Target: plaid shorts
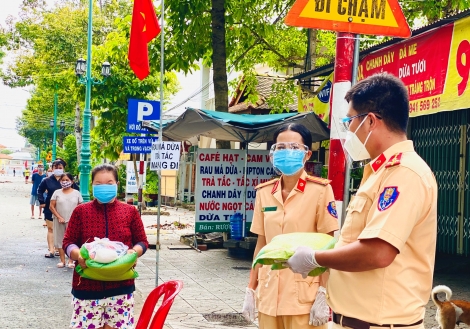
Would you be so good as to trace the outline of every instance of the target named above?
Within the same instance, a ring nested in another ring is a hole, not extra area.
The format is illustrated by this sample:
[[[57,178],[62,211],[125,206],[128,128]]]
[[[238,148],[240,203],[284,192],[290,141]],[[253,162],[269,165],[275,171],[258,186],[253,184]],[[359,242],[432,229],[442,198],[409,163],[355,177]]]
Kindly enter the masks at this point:
[[[106,324],[112,328],[129,329],[134,329],[134,316],[133,312],[134,304],[134,298],[132,292],[131,294],[121,295],[100,299],[88,300],[84,300],[73,298],[72,303],[74,309],[70,325],[70,328],[91,329],[103,327]]]

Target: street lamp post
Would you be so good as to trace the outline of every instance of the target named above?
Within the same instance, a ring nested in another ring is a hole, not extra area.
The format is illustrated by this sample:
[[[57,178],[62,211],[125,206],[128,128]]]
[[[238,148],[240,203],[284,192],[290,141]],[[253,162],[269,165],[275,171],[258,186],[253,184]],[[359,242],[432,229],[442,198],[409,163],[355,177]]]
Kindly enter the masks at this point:
[[[43,149],[45,153],[46,151],[46,138],[43,139],[44,148]],[[43,159],[44,166],[46,166],[46,158]]]
[[[56,90],[54,94],[54,112],[53,123],[51,120],[51,126],[53,129],[53,136],[52,155],[52,160],[53,162],[56,158],[56,151],[57,131],[57,118],[58,106],[58,102],[57,87],[56,85]]]
[[[91,153],[90,146],[90,131],[91,111],[90,107],[91,93],[91,89],[92,85],[104,83],[105,79],[110,76],[110,64],[106,62],[102,64],[102,74],[104,78],[102,81],[92,78],[91,74],[92,52],[92,11],[93,7],[92,0],[89,0],[88,30],[87,55],[87,61],[81,58],[77,61],[75,70],[76,74],[79,78],[79,83],[85,84],[86,88],[85,99],[85,106],[83,116],[82,145],[80,155],[81,155],[81,159],[79,167],[80,171],[80,190],[83,200],[86,202],[90,200],[89,189],[91,165],[90,164],[90,157]],[[87,76],[82,77],[85,72]]]

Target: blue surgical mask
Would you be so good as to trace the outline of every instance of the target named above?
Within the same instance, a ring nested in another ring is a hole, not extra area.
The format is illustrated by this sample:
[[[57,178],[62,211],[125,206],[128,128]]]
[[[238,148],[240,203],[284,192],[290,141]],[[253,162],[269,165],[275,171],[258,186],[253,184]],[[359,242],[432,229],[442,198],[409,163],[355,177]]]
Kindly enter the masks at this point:
[[[283,174],[287,176],[290,176],[295,174],[304,167],[304,158],[306,153],[302,150],[292,149],[281,149],[283,150],[278,150],[273,153],[273,166]]]
[[[117,193],[117,184],[107,185],[109,184],[106,184],[102,185],[93,185],[93,196],[100,202],[104,204],[106,204],[113,200],[116,197]]]

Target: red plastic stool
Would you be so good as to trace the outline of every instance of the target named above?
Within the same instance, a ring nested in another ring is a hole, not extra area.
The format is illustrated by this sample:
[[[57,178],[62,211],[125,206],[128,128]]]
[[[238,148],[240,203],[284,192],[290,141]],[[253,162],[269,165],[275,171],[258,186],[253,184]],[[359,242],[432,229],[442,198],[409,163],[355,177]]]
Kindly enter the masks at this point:
[[[176,280],[174,281],[169,281],[162,284],[157,287],[150,293],[145,302],[135,329],[162,329],[166,318],[175,298],[183,287],[183,281]],[[164,296],[162,304],[153,317],[153,321],[151,323],[153,312],[158,301],[164,293]]]

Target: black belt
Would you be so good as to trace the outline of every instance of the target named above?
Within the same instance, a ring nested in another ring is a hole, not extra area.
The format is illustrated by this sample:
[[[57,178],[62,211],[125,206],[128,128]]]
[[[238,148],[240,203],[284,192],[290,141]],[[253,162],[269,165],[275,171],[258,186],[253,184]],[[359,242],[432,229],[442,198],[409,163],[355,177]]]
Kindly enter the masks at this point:
[[[420,320],[412,324],[385,324],[381,325],[367,322],[357,319],[349,317],[343,316],[340,314],[333,313],[332,319],[334,323],[339,324],[344,327],[348,327],[354,329],[368,329],[371,327],[409,327],[418,325],[424,322]]]

